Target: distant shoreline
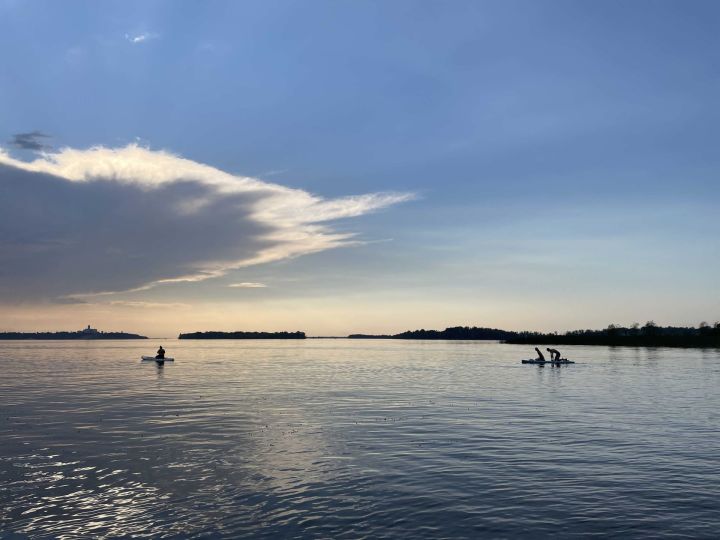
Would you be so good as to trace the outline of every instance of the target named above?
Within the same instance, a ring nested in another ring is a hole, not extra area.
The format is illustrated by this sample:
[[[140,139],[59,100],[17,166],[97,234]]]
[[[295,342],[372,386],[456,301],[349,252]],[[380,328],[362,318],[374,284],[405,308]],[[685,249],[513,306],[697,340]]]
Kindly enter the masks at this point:
[[[32,333],[18,332],[2,332],[0,335],[0,340],[56,340],[79,341],[114,340],[127,340],[140,339],[144,340],[149,339],[145,336],[120,332],[108,332],[92,334],[85,334],[81,332],[36,332]]]
[[[242,331],[230,332],[209,331],[205,332],[181,333],[177,338],[182,340],[189,339],[204,340],[225,339],[306,339],[305,333],[300,331],[292,332],[250,332]]]
[[[538,337],[519,337],[506,340],[503,343],[518,345],[571,345],[594,346],[625,347],[659,347],[682,348],[720,348],[720,339],[711,337],[663,336],[646,337],[642,336],[626,336],[610,338],[604,337],[590,337],[578,336],[550,335]]]
[[[419,339],[424,340],[503,340],[518,336],[517,332],[508,331],[499,329],[482,327],[450,327],[440,331],[423,329],[403,332],[398,334],[388,335],[351,334],[347,337],[350,339],[402,339],[415,340]]]
[[[712,326],[703,323],[697,327],[660,327],[650,320],[643,328],[636,324],[628,328],[612,325],[602,330],[577,330],[564,333],[521,332],[481,327],[450,327],[443,330],[414,330],[391,335],[353,334],[346,336],[308,336],[302,331],[289,332],[235,331],[204,331],[179,334],[177,339],[186,340],[291,340],[318,339],[438,340],[459,341],[497,341],[507,344],[532,346],[551,345],[567,345],[629,347],[716,348],[720,348],[720,322]],[[145,336],[122,332],[104,332],[93,329],[89,327],[80,331],[42,332],[0,332],[0,340],[55,340],[78,341],[150,339]]]
[[[720,348],[720,322],[712,326],[701,324],[698,328],[686,327],[661,327],[650,321],[644,326],[634,325],[628,328],[611,325],[602,330],[576,330],[564,334],[531,332],[519,332],[488,328],[466,327],[451,327],[441,331],[423,329],[388,335],[350,334],[348,339],[437,340],[497,340],[507,344],[527,345],[531,346],[542,345],[567,345],[649,347],[704,348]]]

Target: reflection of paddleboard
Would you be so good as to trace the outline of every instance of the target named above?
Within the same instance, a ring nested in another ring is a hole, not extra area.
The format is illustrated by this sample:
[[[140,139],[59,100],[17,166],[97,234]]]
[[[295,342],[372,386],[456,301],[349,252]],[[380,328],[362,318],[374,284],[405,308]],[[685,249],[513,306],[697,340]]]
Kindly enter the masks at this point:
[[[552,360],[522,359],[522,364],[538,364],[542,365],[547,364],[559,365],[566,364],[573,364],[576,362],[565,359],[556,360],[550,361]]]
[[[163,361],[161,360],[173,362],[175,358],[166,357],[163,359],[157,359],[153,356],[142,356],[142,360],[141,361],[145,362],[152,361],[157,361],[155,360]]]

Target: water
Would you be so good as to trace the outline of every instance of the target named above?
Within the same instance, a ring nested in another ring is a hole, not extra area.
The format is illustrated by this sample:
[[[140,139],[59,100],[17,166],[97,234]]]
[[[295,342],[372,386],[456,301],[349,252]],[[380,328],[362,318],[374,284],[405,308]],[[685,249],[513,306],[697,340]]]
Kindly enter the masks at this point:
[[[563,354],[579,363],[560,367],[521,365],[519,359],[530,356],[530,348],[492,343],[325,340],[287,341],[163,341],[175,365],[140,364],[140,355],[153,353],[157,342],[0,342],[0,531],[0,538],[203,537],[316,538],[581,537],[716,537],[720,524],[720,350],[704,350],[562,347]]]

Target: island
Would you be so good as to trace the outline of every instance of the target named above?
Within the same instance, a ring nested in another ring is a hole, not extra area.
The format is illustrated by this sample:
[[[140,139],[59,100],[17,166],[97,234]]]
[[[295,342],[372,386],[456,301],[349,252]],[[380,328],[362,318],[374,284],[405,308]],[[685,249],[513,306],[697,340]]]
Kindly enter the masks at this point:
[[[306,339],[305,333],[300,331],[292,332],[266,332],[244,331],[225,332],[217,331],[208,331],[204,332],[181,333],[177,339]]]
[[[347,338],[354,339],[403,339],[442,340],[505,340],[517,336],[517,332],[508,331],[499,329],[480,327],[459,327],[451,327],[441,331],[435,330],[427,330],[423,329],[403,332],[398,334],[388,335],[351,334]]]
[[[100,331],[88,325],[86,329],[75,331],[37,332],[0,332],[0,340],[109,340],[132,339],[149,339],[145,336],[135,334],[122,332],[108,332]]]

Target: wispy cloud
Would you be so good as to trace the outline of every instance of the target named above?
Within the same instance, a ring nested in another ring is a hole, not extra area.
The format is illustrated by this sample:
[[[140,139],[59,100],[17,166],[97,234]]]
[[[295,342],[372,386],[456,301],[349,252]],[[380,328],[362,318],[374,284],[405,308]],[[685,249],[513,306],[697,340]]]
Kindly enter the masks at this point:
[[[257,176],[260,178],[266,178],[283,174],[289,171],[289,169],[277,169],[275,170],[270,170],[262,173]]]
[[[153,39],[157,39],[159,36],[158,34],[150,32],[143,32],[145,33],[133,34],[125,33],[125,39],[129,42],[133,44],[139,44]]]
[[[236,283],[228,285],[228,287],[235,288],[266,288],[267,286],[266,284],[254,282],[242,282],[240,283]]]
[[[60,297],[52,299],[52,303],[64,305],[70,305],[89,304],[86,300],[69,296],[67,297]]]
[[[178,309],[191,307],[188,305],[190,304],[180,303],[152,302],[140,301],[124,301],[119,300],[108,303],[111,305],[132,308],[147,309],[160,308],[171,309],[175,308]]]
[[[5,278],[0,281],[0,300],[69,297],[78,299],[121,291],[144,290],[162,283],[195,282],[225,275],[229,270],[286,259],[357,243],[352,233],[336,231],[330,222],[363,215],[415,198],[411,193],[375,193],[328,199],[300,190],[252,178],[233,175],[213,167],[164,152],[131,145],[119,148],[66,149],[45,153],[30,163],[14,159],[0,148],[0,193],[0,267]]]
[[[39,151],[45,150],[51,147],[48,145],[44,144],[43,140],[51,137],[49,135],[37,130],[31,132],[14,134],[9,143],[13,147],[26,150]]]

